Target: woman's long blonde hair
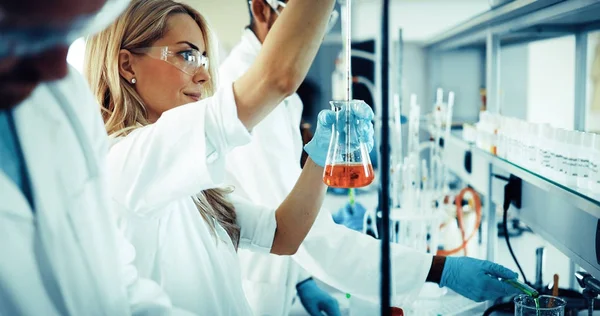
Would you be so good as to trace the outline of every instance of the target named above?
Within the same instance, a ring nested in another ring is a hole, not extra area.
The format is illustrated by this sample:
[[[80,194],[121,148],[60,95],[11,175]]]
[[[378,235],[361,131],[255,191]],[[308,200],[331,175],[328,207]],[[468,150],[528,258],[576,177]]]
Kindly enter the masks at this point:
[[[110,136],[124,136],[137,128],[150,124],[143,101],[132,85],[120,75],[118,59],[120,49],[133,50],[137,48],[148,47],[164,36],[167,31],[168,18],[175,14],[187,14],[195,20],[202,32],[204,38],[207,55],[211,60],[213,65],[216,65],[215,41],[207,22],[200,13],[188,5],[170,0],[133,0],[126,11],[109,27],[102,32],[87,39],[85,59],[85,75],[99,103],[106,130]],[[236,223],[236,216],[233,206],[225,199],[225,195],[232,191],[224,189],[212,189],[203,191],[192,197],[200,213],[215,233],[214,219],[225,229],[231,238],[236,248],[239,242],[240,228]],[[210,80],[203,84],[203,95],[207,97],[213,95],[216,88],[216,72],[213,67],[209,67]]]

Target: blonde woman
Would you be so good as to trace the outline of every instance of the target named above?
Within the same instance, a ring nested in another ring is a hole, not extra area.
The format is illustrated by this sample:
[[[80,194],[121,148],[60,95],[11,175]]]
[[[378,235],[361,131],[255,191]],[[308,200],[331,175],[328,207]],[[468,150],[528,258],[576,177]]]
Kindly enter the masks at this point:
[[[107,131],[114,139],[108,158],[111,196],[121,214],[123,229],[136,248],[136,265],[142,275],[152,278],[163,286],[176,305],[204,315],[250,315],[251,311],[244,295],[236,252],[237,246],[281,255],[293,255],[308,232],[316,217],[325,193],[321,178],[334,115],[332,111],[323,111],[314,140],[306,148],[310,158],[295,187],[285,201],[272,211],[237,198],[225,189],[214,189],[224,176],[224,157],[231,148],[249,142],[251,129],[301,83],[317,51],[335,0],[289,0],[290,14],[284,13],[275,25],[262,53],[253,67],[232,85],[216,91],[216,75],[209,61],[213,59],[215,46],[205,19],[191,7],[168,0],[138,0],[132,2],[126,12],[106,30],[88,40],[86,55],[86,75],[100,104]],[[365,141],[372,143],[372,111],[367,107],[354,111]]]

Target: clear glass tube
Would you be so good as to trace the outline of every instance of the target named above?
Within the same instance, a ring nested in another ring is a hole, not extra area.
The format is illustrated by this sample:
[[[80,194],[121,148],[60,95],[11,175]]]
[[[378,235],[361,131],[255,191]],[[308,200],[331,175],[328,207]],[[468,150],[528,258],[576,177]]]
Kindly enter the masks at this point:
[[[554,168],[555,177],[557,181],[564,182],[566,178],[566,164],[565,160],[566,146],[567,146],[566,141],[567,139],[566,130],[560,129],[555,129],[555,135],[554,162],[553,164]]]
[[[529,123],[528,134],[527,136],[528,140],[528,157],[529,159],[528,164],[528,168],[536,173],[539,169],[537,162],[537,145],[539,142],[538,135],[539,125],[534,123]]]
[[[593,134],[589,133],[582,133],[580,147],[579,145],[578,169],[579,169],[578,173],[577,186],[583,189],[589,189],[590,165],[591,155],[594,141]]]
[[[551,158],[551,154],[553,141],[552,137],[553,129],[548,125],[542,125],[540,128],[540,141],[538,146],[539,158],[539,173],[544,176],[548,177],[552,173]]]
[[[515,158],[517,150],[517,146],[516,131],[518,129],[517,122],[516,120],[511,118],[509,121],[509,126],[507,130],[508,134],[508,149],[507,160],[512,161],[510,162],[515,162]]]
[[[567,143],[565,157],[566,166],[565,168],[566,176],[566,180],[565,184],[571,186],[576,186],[578,177],[579,177],[578,172],[579,171],[578,164],[578,159],[580,155],[580,145],[582,141],[582,137],[583,133],[576,131],[567,131]]]
[[[496,155],[501,158],[505,159],[506,158],[507,142],[507,137],[506,133],[507,125],[506,121],[507,121],[505,117],[501,117],[499,118],[498,129],[498,139],[497,150]]]
[[[592,157],[593,157],[590,161],[590,175],[591,185],[590,187],[595,194],[600,194],[600,172],[599,168],[600,160],[600,135],[594,135],[594,144],[592,153]]]

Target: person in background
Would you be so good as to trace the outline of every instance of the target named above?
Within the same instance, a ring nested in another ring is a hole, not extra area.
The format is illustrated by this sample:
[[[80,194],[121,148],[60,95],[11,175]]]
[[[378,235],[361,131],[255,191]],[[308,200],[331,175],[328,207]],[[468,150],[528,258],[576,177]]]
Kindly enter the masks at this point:
[[[170,0],[134,0],[125,12],[107,29],[88,40],[86,55],[86,75],[101,107],[107,131],[113,137],[108,159],[111,196],[124,220],[123,228],[138,252],[136,263],[141,275],[151,278],[163,286],[175,304],[203,315],[252,315],[243,291],[236,252],[238,248],[281,255],[293,255],[309,230],[320,209],[326,188],[321,179],[336,113],[329,110],[321,112],[314,139],[305,147],[310,159],[285,199],[271,207],[260,206],[237,197],[235,193],[218,187],[225,175],[224,158],[232,148],[250,142],[249,132],[302,82],[317,52],[334,0],[291,0],[288,7],[293,8],[278,20],[257,59],[240,78],[226,86],[216,89],[216,68],[209,63],[215,57],[213,37],[204,17],[190,6]],[[372,147],[373,139],[372,110],[365,105],[350,112],[356,117],[359,136]]]
[[[116,219],[109,209],[104,165],[107,146],[107,137],[97,110],[98,106],[85,81],[74,69],[69,69],[66,60],[68,46],[78,37],[101,30],[120,14],[129,2],[118,0],[0,0],[0,248],[2,252],[0,263],[0,315],[191,315],[173,307],[170,300],[157,284],[139,276],[131,263],[135,254],[132,246],[118,232]]]
[[[273,208],[283,201],[294,185],[301,171],[300,161],[303,150],[303,141],[300,130],[303,108],[303,104],[298,94],[294,93],[288,97],[259,124],[253,130],[253,138],[251,144],[234,149],[227,159],[228,178],[225,182],[233,184],[236,190],[255,203]],[[297,293],[304,308],[312,315],[319,315],[322,310],[328,315],[340,315],[337,300],[318,287],[310,275],[288,256],[276,256],[260,254],[242,249],[238,253],[241,262],[244,290],[255,315],[288,315]],[[266,38],[286,2],[258,0],[247,2],[251,18],[250,25],[244,31],[241,43],[236,46],[220,67],[220,79],[223,87],[229,85],[248,69],[255,60]],[[329,29],[335,21],[330,19]]]
[[[344,292],[370,301],[379,302],[380,241],[334,223],[329,212],[325,210],[320,213],[308,235],[294,256],[285,257],[239,251],[245,292],[255,314],[287,315],[297,294],[310,315],[315,316],[324,312],[330,315],[338,315],[339,309],[331,296],[318,287],[312,279],[311,275]],[[292,189],[302,170],[298,163],[302,150],[302,139],[298,128],[302,111],[302,103],[296,94],[292,94],[253,129],[251,143],[234,149],[227,157],[227,183],[233,184],[237,194],[257,204],[272,208],[282,202]],[[422,286],[427,281],[446,286],[467,297],[478,301],[496,298],[500,296],[517,293],[513,288],[487,275],[516,278],[516,273],[496,264],[471,258],[449,258],[426,255],[393,243],[392,248],[393,279],[394,306],[406,306],[412,303]],[[241,40],[220,66],[220,83],[223,88],[229,86],[249,69],[264,49],[264,43],[270,38],[279,17],[291,10],[287,2],[272,0],[243,0],[249,4],[250,25],[245,29]]]

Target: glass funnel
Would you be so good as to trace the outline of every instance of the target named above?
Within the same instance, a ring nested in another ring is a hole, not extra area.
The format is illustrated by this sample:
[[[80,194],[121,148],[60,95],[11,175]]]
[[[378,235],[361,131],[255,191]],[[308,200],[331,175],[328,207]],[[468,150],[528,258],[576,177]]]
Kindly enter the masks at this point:
[[[560,298],[551,296],[543,295],[535,299],[533,297],[526,295],[520,295],[514,298],[515,308],[515,316],[564,316],[566,301]]]
[[[374,181],[374,171],[369,156],[369,152],[366,144],[359,139],[357,128],[359,121],[353,114],[357,107],[365,103],[360,100],[352,100],[350,101],[331,101],[332,110],[336,113],[336,119],[332,128],[332,135],[327,156],[323,179],[324,183],[331,187],[340,188],[355,188],[367,186]]]

